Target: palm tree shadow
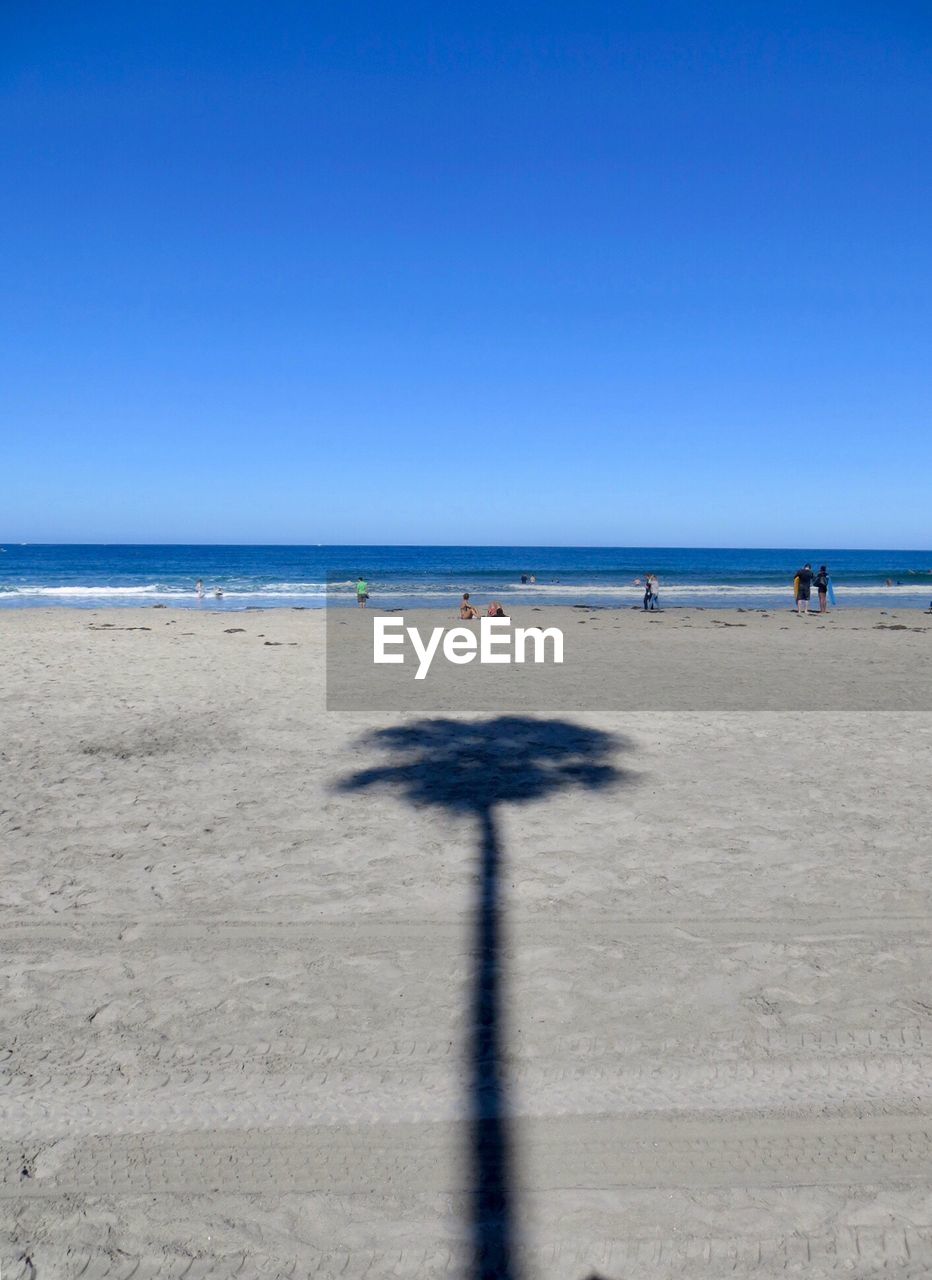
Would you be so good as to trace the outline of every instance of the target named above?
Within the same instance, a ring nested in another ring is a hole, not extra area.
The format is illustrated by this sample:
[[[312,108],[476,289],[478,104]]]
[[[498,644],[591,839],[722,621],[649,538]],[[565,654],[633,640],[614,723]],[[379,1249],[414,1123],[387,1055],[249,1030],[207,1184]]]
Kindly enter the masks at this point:
[[[478,723],[443,719],[425,720],[374,731],[364,740],[367,746],[391,752],[392,762],[360,771],[343,781],[339,789],[352,792],[371,787],[397,788],[414,807],[433,806],[476,817],[479,829],[480,881],[474,928],[476,964],[472,1000],[471,1039],[468,1055],[470,1075],[471,1243],[473,1280],[518,1280],[513,1200],[512,1147],[503,1063],[503,957],[499,886],[502,852],[496,821],[497,805],[527,803],[575,786],[594,790],[616,785],[631,776],[611,764],[611,755],[629,745],[618,737],[565,721],[504,716]]]

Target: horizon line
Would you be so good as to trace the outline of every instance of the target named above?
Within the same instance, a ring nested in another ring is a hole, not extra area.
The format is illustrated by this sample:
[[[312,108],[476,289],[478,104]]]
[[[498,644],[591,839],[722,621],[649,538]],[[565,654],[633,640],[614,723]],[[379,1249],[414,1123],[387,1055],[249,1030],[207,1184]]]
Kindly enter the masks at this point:
[[[357,549],[393,548],[398,549],[451,548],[486,550],[502,549],[525,550],[613,550],[656,551],[690,550],[695,551],[805,551],[806,546],[822,545],[822,553],[849,551],[876,552],[916,552],[922,554],[932,554],[932,548],[900,546],[828,546],[816,543],[789,545],[743,544],[709,544],[687,543],[676,544],[566,543],[519,543],[397,542],[375,543],[255,542],[221,542],[49,541],[8,539],[5,546],[20,547],[203,548],[292,548],[321,550],[350,548]],[[0,538],[0,546],[4,546],[4,539]]]

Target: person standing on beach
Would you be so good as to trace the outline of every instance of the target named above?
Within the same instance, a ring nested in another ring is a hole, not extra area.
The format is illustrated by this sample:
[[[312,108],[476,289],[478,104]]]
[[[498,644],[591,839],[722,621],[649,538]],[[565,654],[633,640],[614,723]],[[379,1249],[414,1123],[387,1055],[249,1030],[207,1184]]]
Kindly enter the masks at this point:
[[[820,613],[827,613],[828,577],[827,565],[822,565],[814,578],[814,582],[818,593]]]
[[[356,588],[357,602],[357,606],[361,608],[367,607],[367,602],[369,598],[367,581],[361,576],[357,580]]]
[[[643,604],[644,611],[655,609],[657,599],[659,598],[656,589],[658,585],[657,580],[652,573],[645,574],[645,592]]]
[[[797,585],[797,597],[796,602],[798,615],[808,615],[812,581],[814,576],[812,570],[811,564],[808,563],[796,573]]]
[[[203,598],[205,594],[203,580],[198,579],[195,586],[196,594],[199,599]]]

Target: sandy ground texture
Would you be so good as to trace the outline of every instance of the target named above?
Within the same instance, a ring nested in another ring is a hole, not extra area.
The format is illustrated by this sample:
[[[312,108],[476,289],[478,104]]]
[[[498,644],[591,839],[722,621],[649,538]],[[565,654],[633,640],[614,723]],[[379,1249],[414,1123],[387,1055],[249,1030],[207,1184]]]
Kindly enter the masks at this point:
[[[694,1277],[925,1277],[932,1273],[932,828],[928,796],[932,715],[924,709],[593,711],[559,714],[540,704],[476,723],[454,715],[420,728],[401,715],[324,711],[324,618],[309,612],[28,611],[0,613],[0,975],[0,1259],[3,1277],[104,1277],[479,1277],[483,1268],[508,1280]],[[839,685],[846,687],[845,634],[910,708],[910,679],[927,679],[932,632],[891,630],[874,614],[835,617],[836,633],[807,632],[805,644],[835,640]],[[741,638],[767,657],[788,617],[762,620],[705,612],[645,624],[642,645],[696,640],[706,678],[723,686]],[[923,627],[931,619],[900,611],[896,626]],[[597,628],[635,626],[600,614]]]

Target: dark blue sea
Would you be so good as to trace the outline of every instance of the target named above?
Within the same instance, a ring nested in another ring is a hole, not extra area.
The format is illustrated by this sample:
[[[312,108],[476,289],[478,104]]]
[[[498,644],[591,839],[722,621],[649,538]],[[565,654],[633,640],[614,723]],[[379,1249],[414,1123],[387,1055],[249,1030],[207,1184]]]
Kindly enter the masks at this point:
[[[641,602],[645,573],[659,577],[661,606],[772,608],[791,605],[793,574],[805,562],[828,565],[839,606],[929,607],[932,600],[932,551],[841,550],[824,548],[754,549],[393,546],[151,546],[10,544],[0,550],[0,607],[58,606],[81,607],[168,605],[174,607],[239,609],[281,607],[319,608],[327,604],[352,604],[357,575],[367,578],[373,607],[404,607],[453,605],[463,591],[470,591],[480,605],[495,597],[506,604],[581,604],[628,608]],[[199,600],[194,589],[200,578],[207,594]]]

